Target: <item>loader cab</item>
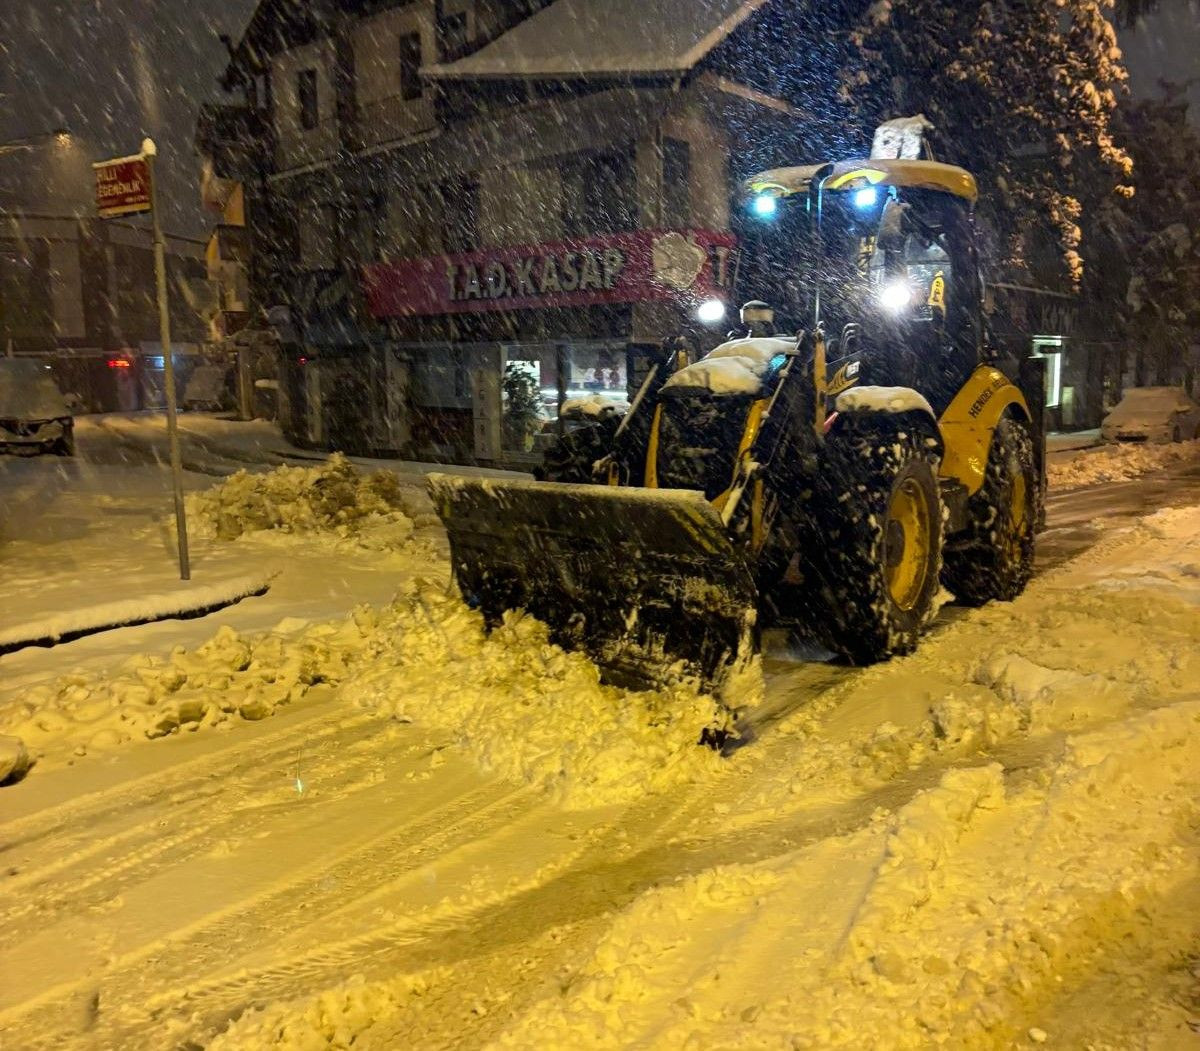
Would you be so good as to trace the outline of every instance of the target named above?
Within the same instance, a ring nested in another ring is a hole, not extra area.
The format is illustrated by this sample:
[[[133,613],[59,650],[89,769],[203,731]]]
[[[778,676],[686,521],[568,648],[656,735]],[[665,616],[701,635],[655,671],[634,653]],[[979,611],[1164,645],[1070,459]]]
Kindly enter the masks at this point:
[[[940,412],[979,361],[981,348],[980,287],[971,213],[975,190],[972,176],[960,169],[930,161],[881,160],[851,162],[765,172],[750,181],[749,211],[771,229],[750,240],[750,251],[760,255],[747,269],[783,305],[781,312],[799,329],[823,328],[830,362],[861,359],[863,383],[920,388]]]

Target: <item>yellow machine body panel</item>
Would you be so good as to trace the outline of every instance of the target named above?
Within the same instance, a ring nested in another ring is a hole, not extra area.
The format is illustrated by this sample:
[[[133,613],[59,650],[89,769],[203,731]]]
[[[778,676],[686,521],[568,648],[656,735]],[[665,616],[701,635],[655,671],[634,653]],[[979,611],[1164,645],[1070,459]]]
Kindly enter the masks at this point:
[[[739,469],[744,459],[749,455],[749,451],[760,429],[764,412],[768,403],[767,399],[758,399],[751,404],[744,429],[734,461],[734,472],[730,482],[730,486],[712,501],[717,510],[723,511],[736,483]]]
[[[984,482],[992,436],[997,423],[1008,409],[1015,407],[1024,420],[1031,419],[1029,408],[1020,390],[999,370],[987,365],[979,365],[946,409],[938,422],[944,444],[944,452],[940,470],[941,477],[955,480],[964,485],[970,495],[978,492]]]

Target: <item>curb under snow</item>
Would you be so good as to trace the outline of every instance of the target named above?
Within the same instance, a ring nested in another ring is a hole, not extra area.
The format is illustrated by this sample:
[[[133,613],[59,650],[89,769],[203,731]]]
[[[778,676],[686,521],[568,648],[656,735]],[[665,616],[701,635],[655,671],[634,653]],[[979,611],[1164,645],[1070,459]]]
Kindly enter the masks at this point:
[[[189,619],[205,615],[249,597],[265,593],[277,571],[271,570],[237,576],[213,584],[187,585],[175,590],[95,605],[30,621],[15,627],[0,631],[0,656],[30,646],[51,646],[97,632],[169,619]]]

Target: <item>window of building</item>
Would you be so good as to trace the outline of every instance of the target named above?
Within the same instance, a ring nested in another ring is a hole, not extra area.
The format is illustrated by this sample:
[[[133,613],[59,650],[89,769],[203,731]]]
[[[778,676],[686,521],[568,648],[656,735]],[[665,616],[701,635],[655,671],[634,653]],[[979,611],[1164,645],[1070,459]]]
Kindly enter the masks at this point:
[[[478,244],[479,188],[477,181],[466,177],[446,181],[442,188],[443,214],[443,238],[445,250],[449,252],[465,252],[474,250]]]
[[[399,62],[400,94],[402,99],[409,100],[420,98],[422,94],[422,86],[419,75],[422,59],[421,33],[417,32],[403,33],[399,38]]]
[[[0,340],[6,343],[9,338],[30,337],[45,337],[54,334],[53,313],[48,266],[48,246],[46,242],[35,241],[21,243],[0,243]],[[6,353],[6,347],[0,346],[0,354]]]
[[[453,60],[459,58],[466,52],[469,41],[468,34],[468,24],[466,12],[446,16],[442,22],[442,59],[447,60]]]
[[[563,230],[567,236],[582,236],[625,231],[634,227],[634,186],[632,156],[624,153],[610,152],[606,153],[576,154],[559,160],[561,175],[561,216]]]
[[[337,230],[336,211],[331,204],[310,204],[300,210],[298,231],[300,261],[303,268],[308,270],[329,269],[336,265]]]
[[[682,140],[664,137],[662,145],[662,198],[663,204],[662,225],[669,228],[686,227],[691,223],[691,171],[690,144]]]
[[[316,70],[312,69],[299,71],[297,78],[297,95],[301,128],[311,130],[316,128],[319,122],[319,111]]]
[[[633,203],[634,195],[632,157],[616,152],[592,154],[586,157],[580,169],[582,178],[582,234],[598,234],[624,231],[632,226]]]

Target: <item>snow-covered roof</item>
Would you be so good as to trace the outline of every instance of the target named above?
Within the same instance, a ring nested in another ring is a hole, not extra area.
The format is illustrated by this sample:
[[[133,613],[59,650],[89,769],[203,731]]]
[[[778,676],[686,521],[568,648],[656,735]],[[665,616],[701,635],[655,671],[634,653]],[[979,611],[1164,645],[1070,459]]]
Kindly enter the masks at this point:
[[[680,4],[677,0],[558,0],[520,23],[481,50],[455,62],[424,68],[423,74],[444,79],[558,77],[682,72],[690,69],[767,0],[706,0]]]

